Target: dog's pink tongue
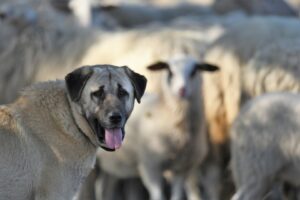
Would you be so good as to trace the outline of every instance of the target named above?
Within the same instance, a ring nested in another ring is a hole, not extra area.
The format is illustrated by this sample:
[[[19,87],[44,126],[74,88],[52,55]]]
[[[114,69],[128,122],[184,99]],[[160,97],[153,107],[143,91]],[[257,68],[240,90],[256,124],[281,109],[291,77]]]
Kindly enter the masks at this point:
[[[105,142],[110,149],[117,149],[121,147],[122,141],[122,130],[119,128],[115,128],[117,129],[105,129]]]

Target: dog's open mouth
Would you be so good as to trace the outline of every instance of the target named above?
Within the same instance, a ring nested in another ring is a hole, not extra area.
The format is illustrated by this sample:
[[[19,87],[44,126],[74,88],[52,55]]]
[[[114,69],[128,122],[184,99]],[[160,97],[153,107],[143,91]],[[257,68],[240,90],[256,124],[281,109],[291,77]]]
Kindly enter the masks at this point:
[[[124,138],[125,132],[124,133],[124,128],[117,127],[107,128],[103,127],[99,121],[98,122],[97,118],[94,118],[92,124],[92,128],[97,136],[98,139],[102,148],[108,151],[115,151],[115,150],[120,148],[122,144]]]

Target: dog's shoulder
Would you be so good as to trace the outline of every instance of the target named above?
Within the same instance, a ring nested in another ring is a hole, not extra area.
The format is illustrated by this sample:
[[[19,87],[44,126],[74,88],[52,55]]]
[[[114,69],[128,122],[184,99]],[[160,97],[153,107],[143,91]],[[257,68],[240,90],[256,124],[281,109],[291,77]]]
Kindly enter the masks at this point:
[[[59,95],[61,95],[64,91],[65,93],[65,85],[63,81],[57,80],[55,81],[50,81],[37,83],[30,86],[26,88],[21,92],[21,96],[30,99],[30,101],[41,101],[46,100],[50,98],[54,98],[54,99]]]

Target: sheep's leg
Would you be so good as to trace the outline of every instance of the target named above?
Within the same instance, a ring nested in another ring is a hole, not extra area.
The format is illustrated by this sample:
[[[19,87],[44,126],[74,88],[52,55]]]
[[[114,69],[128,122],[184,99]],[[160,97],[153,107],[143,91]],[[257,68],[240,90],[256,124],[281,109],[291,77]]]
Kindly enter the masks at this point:
[[[266,179],[265,180],[255,181],[249,182],[238,189],[236,193],[234,195],[231,200],[255,200],[255,199],[259,200],[263,200],[266,195],[269,191],[271,186],[271,181],[270,181]]]
[[[139,168],[139,172],[141,176],[142,180],[150,195],[150,199],[153,200],[164,200],[163,187],[163,178],[161,170],[157,167],[152,165],[148,163],[149,164],[140,165]]]
[[[143,183],[138,179],[128,179],[130,180],[126,180],[126,184],[124,186],[126,191],[123,198],[121,199],[132,200],[143,200],[148,199],[147,192],[144,187]]]
[[[221,174],[220,176],[221,170],[220,172],[220,167],[215,164],[217,163],[213,163],[210,161],[202,165],[200,169],[201,173],[200,185],[203,187],[203,194],[204,199],[215,200],[219,200],[220,188],[221,187],[220,184]]]
[[[201,200],[200,190],[199,187],[199,183],[198,179],[197,172],[193,173],[191,173],[187,179],[185,183],[185,189],[187,197],[188,200]]]
[[[171,184],[171,200],[182,200],[183,198],[183,194],[184,178],[181,176],[177,176],[173,178]]]
[[[119,199],[117,197],[119,193],[117,192],[118,184],[121,181],[114,176],[103,172],[101,172],[101,175],[99,175],[95,183],[95,193],[96,199],[111,200]]]
[[[297,194],[296,195],[296,199],[299,200],[300,200],[300,188],[298,188],[296,192]]]

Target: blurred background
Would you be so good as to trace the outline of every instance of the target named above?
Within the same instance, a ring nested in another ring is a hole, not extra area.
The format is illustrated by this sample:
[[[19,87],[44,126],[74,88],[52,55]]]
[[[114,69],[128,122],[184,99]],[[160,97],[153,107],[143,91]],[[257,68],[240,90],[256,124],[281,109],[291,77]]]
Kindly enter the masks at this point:
[[[38,81],[61,79],[70,71],[83,65],[110,64],[121,66],[126,65],[148,78],[147,94],[154,95],[159,103],[142,103],[139,108],[142,112],[140,121],[129,122],[129,126],[135,123],[140,124],[137,129],[129,129],[128,132],[142,132],[145,123],[154,136],[137,139],[135,144],[127,143],[136,147],[122,150],[108,155],[99,150],[96,166],[74,199],[83,200],[142,200],[146,199],[159,200],[167,199],[178,200],[225,200],[230,198],[236,190],[230,167],[230,128],[241,108],[247,101],[265,93],[280,91],[286,91],[296,93],[300,90],[300,0],[0,0],[0,104],[12,102],[17,98],[21,89]],[[219,67],[219,71],[212,73],[199,73],[200,80],[195,88],[189,85],[194,81],[192,72],[204,62]],[[268,199],[295,199],[292,186],[287,194],[281,187],[273,189]],[[162,129],[156,119],[152,120],[151,116],[170,116],[161,119],[164,125],[168,124],[171,128],[166,137],[161,137]],[[176,106],[189,105],[180,119],[175,118],[179,114],[167,106],[172,104]],[[150,167],[154,175],[147,178],[139,168],[141,162]],[[182,128],[177,122],[184,122],[189,127],[199,126],[196,132],[191,128]],[[177,175],[183,180],[176,186],[175,182]],[[155,137],[158,144],[151,146],[150,141]],[[157,152],[161,146],[173,146]],[[192,95],[186,95],[190,90],[192,94],[200,94],[197,98]],[[140,137],[133,135],[128,138],[133,140]],[[145,159],[157,165],[145,164]],[[186,114],[194,109],[194,115]],[[157,114],[157,109],[165,114]],[[148,114],[149,106],[152,113]],[[147,69],[152,65],[152,70]]]

